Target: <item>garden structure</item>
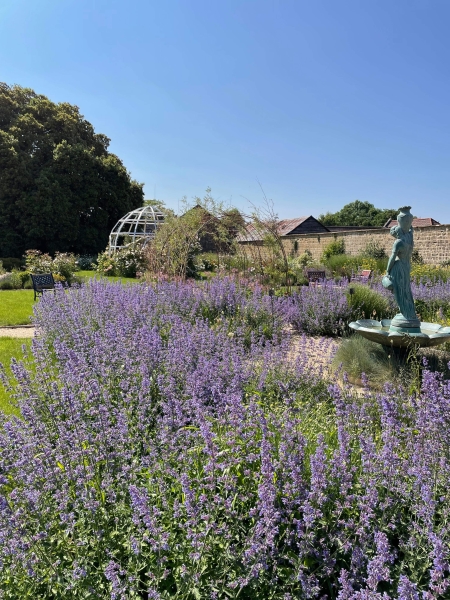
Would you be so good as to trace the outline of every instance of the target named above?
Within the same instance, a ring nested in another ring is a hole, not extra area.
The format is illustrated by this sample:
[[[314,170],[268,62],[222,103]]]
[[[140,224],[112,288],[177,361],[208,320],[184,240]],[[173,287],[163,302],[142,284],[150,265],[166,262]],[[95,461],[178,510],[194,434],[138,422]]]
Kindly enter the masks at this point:
[[[129,212],[117,222],[110,233],[108,251],[110,255],[125,245],[140,240],[149,241],[154,237],[157,229],[165,220],[165,216],[163,212],[154,206],[148,205],[139,208]]]
[[[412,223],[414,218],[410,211],[410,207],[401,207],[397,219],[397,224],[391,228],[390,233],[396,239],[387,267],[387,272],[381,281],[384,287],[393,292],[397,304],[400,310],[392,320],[384,319],[380,321],[372,319],[361,319],[348,325],[362,336],[386,346],[405,348],[411,345],[411,339],[419,346],[436,346],[450,340],[450,327],[444,327],[436,323],[423,323],[417,318],[411,287],[411,258],[414,244]]]

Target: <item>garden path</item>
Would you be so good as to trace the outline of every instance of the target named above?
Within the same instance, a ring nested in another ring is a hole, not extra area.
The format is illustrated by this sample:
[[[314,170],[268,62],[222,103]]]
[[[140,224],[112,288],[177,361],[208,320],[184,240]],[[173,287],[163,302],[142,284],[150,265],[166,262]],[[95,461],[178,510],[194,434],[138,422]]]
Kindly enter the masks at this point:
[[[33,338],[35,333],[35,326],[7,326],[5,327],[0,327],[0,337],[23,338]]]

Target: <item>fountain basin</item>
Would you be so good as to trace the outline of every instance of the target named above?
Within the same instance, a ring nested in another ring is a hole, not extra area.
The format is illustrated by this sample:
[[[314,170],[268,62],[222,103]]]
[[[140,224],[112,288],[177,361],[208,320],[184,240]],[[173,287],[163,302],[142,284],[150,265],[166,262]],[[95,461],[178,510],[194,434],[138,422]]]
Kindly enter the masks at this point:
[[[380,344],[393,347],[408,347],[412,342],[422,347],[430,347],[439,345],[450,340],[450,327],[444,327],[435,323],[420,322],[420,333],[415,333],[407,334],[400,332],[390,331],[391,320],[385,319],[378,321],[371,319],[361,319],[349,324],[350,327],[364,337]]]

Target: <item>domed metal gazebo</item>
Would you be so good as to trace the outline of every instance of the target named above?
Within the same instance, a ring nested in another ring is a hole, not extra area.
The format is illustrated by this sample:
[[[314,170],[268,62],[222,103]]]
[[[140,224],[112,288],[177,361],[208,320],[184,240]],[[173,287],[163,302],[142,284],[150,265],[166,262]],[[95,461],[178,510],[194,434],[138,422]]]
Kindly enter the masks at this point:
[[[163,212],[154,206],[148,205],[129,212],[117,222],[110,233],[108,250],[110,255],[129,243],[133,243],[141,239],[148,240],[152,239],[155,235],[157,228],[164,222],[165,216]]]

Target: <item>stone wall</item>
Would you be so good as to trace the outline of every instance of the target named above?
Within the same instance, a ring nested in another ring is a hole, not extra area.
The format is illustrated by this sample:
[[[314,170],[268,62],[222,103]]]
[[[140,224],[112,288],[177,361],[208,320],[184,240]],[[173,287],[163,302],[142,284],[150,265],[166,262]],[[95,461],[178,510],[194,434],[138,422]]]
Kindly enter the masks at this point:
[[[368,242],[376,242],[384,247],[388,256],[391,252],[394,239],[390,234],[389,229],[361,230],[342,232],[293,235],[283,237],[282,241],[286,252],[289,256],[294,250],[296,241],[297,245],[296,255],[300,255],[308,249],[312,254],[314,260],[319,261],[326,246],[334,240],[344,239],[346,254],[357,255],[362,253]],[[440,225],[414,228],[414,240],[415,246],[426,264],[438,265],[445,261],[450,261],[450,225]]]

